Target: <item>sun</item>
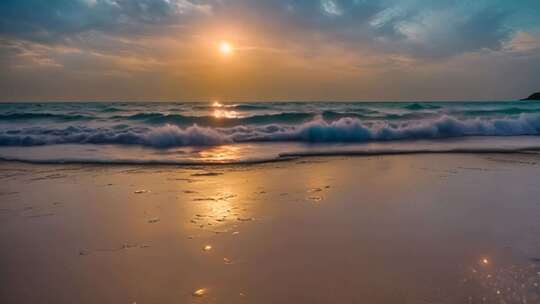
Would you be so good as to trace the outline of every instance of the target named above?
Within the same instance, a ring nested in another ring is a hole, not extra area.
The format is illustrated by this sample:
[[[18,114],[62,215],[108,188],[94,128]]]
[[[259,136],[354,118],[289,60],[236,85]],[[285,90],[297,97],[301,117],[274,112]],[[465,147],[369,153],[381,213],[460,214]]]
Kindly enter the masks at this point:
[[[234,50],[232,45],[228,42],[226,41],[222,41],[219,45],[219,52],[223,55],[227,56],[232,54]]]

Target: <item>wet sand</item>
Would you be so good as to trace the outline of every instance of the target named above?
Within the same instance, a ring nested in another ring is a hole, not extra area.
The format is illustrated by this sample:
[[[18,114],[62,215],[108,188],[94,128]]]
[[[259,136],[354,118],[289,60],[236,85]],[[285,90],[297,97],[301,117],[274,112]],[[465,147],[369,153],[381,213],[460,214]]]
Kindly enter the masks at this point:
[[[367,303],[540,303],[540,155],[485,155],[400,155],[377,157],[306,158],[285,162],[250,165],[200,167],[146,166],[35,165],[7,162],[0,163],[0,303]]]

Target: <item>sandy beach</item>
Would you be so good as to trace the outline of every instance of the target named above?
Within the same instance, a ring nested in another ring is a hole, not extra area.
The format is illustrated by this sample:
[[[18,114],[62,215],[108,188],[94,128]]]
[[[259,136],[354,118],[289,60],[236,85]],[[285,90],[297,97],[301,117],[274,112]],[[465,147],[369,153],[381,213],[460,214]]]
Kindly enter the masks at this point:
[[[0,0],[0,304],[540,304],[540,0],[515,1],[385,0]]]
[[[453,155],[402,155],[371,157],[302,158],[285,162],[245,165],[180,167],[162,166],[40,165],[11,162],[0,163],[0,280],[1,303],[360,303],[540,303],[540,189],[540,156],[533,154]]]

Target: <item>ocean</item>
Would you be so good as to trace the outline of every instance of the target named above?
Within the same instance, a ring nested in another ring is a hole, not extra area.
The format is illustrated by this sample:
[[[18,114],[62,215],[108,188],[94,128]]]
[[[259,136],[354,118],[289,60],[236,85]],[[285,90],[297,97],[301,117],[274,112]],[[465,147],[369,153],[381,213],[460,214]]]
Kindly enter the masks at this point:
[[[535,153],[540,149],[540,102],[524,101],[507,102],[309,102],[198,103],[174,102],[167,103],[138,102],[0,103],[0,159],[6,161],[18,161],[42,163],[92,163],[159,164],[214,164],[274,161],[313,155],[369,155],[411,153],[502,153],[514,152]]]

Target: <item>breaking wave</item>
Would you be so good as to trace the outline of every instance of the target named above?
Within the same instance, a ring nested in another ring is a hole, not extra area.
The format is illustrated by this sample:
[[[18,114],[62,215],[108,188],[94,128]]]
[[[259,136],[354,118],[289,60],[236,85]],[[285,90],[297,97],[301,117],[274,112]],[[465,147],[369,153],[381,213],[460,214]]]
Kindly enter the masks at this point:
[[[0,130],[0,146],[29,146],[63,144],[102,144],[137,145],[158,148],[164,148],[190,146],[205,146],[249,142],[280,142],[289,141],[311,143],[356,143],[416,139],[435,139],[472,136],[507,136],[540,135],[540,115],[522,114],[514,118],[483,119],[479,118],[461,119],[448,115],[444,115],[435,119],[427,119],[392,123],[387,121],[363,122],[360,118],[350,117],[337,118],[333,121],[328,121],[319,116],[297,124],[290,124],[289,117],[286,123],[276,123],[274,118],[267,124],[256,125],[244,124],[227,127],[214,127],[202,126],[196,123],[185,127],[169,124],[158,126],[140,126],[118,125],[107,127],[69,126],[64,128],[30,127]],[[138,114],[137,119],[150,119],[154,117],[163,117],[152,114]]]

